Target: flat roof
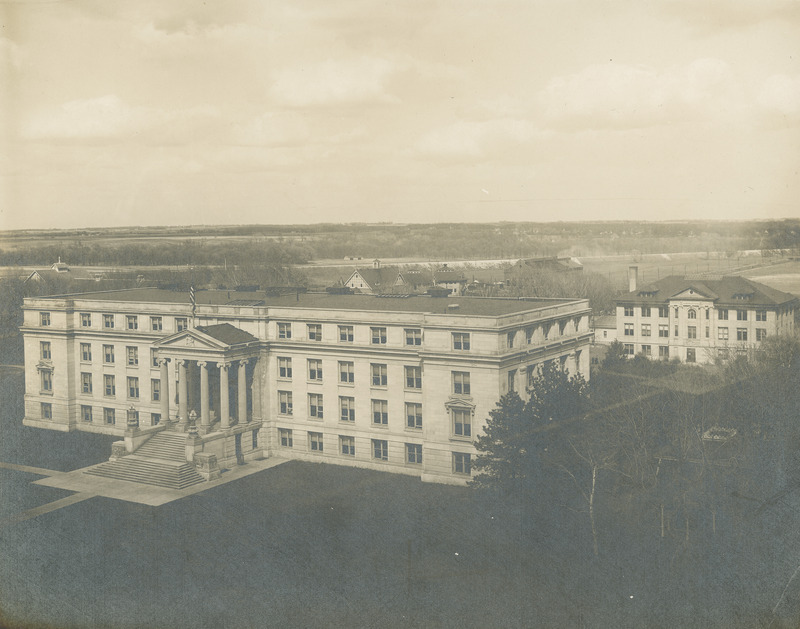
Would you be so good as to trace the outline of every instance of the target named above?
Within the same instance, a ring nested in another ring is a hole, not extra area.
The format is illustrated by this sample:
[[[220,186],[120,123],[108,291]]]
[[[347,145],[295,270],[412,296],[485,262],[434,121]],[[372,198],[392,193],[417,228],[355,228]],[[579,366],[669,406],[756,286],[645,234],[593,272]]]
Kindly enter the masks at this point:
[[[416,295],[411,296],[346,294],[334,294],[310,292],[303,292],[277,296],[267,295],[264,291],[256,292],[217,290],[195,290],[196,305],[220,305],[241,306],[245,301],[260,302],[256,307],[303,308],[329,310],[393,311],[459,315],[498,316],[573,303],[581,299],[521,299],[447,296],[442,298]],[[117,291],[102,291],[32,298],[38,300],[69,298],[77,302],[88,301],[185,304],[189,305],[189,292],[152,288],[138,288]],[[456,304],[459,308],[448,308]]]

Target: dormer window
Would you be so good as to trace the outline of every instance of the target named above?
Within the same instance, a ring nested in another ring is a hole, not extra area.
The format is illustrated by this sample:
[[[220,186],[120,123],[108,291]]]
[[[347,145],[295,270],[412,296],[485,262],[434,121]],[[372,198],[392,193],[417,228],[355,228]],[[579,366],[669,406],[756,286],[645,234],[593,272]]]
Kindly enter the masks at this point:
[[[746,301],[751,299],[753,295],[753,293],[735,293],[734,292],[733,297],[735,300]]]

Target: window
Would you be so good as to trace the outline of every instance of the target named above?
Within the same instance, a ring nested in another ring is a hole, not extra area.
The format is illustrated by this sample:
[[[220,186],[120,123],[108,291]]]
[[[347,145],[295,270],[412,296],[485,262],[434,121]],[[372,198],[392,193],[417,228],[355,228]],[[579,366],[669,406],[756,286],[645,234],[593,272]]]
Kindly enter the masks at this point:
[[[348,436],[340,436],[339,438],[340,448],[341,454],[347,456],[355,456],[355,442],[354,437]]]
[[[406,411],[407,427],[413,429],[422,429],[422,403],[413,403],[407,402],[405,405]]]
[[[283,415],[293,415],[292,398],[292,392],[286,391],[278,391],[279,403],[279,413]]]
[[[162,331],[163,327],[163,321],[161,316],[150,316],[151,330],[154,331]]]
[[[155,426],[159,424],[161,419],[161,414],[159,413],[152,413],[150,414],[151,420],[151,425]]]
[[[468,409],[453,409],[451,410],[453,422],[453,435],[459,437],[471,437],[471,420],[472,412]]]
[[[81,326],[84,327],[91,327],[91,314],[89,313],[81,313],[80,318],[81,316]]]
[[[104,422],[107,424],[115,424],[115,409],[111,408],[104,408]]]
[[[114,314],[103,314],[103,327],[106,329],[112,329],[115,327]]]
[[[81,361],[86,362],[91,362],[92,359],[91,344],[87,343],[81,343],[80,345]]]
[[[388,423],[388,402],[385,400],[372,400],[371,402],[372,408],[373,424],[386,426]]]
[[[252,433],[252,437],[251,444],[252,442],[252,447],[254,450],[258,448],[258,431],[253,429]]]
[[[387,386],[387,366],[384,364],[371,364],[372,386]]]
[[[41,390],[44,392],[51,392],[53,388],[52,377],[52,371],[48,369],[41,371]]]
[[[107,374],[104,377],[104,396],[111,397],[115,396],[115,376]]]
[[[515,331],[511,331],[507,333],[507,347],[509,348],[513,348],[514,346],[514,342],[516,333]]]
[[[710,336],[710,330],[709,326],[705,326],[705,332],[704,330],[705,338],[709,338]]]
[[[139,377],[127,377],[127,381],[128,397],[134,399],[139,399]]]
[[[651,325],[649,324],[642,324],[641,327],[641,334],[643,337],[647,337],[651,336]]]
[[[406,462],[410,464],[422,464],[422,444],[412,444],[406,443]]]
[[[746,328],[737,328],[737,341],[747,341],[748,339],[748,332]]]
[[[662,359],[668,359],[669,357],[669,347],[667,346],[659,346],[659,358]]]
[[[467,475],[471,474],[471,455],[468,453],[463,453],[453,452],[452,455],[454,473]]]
[[[345,384],[352,384],[354,381],[354,363],[347,361],[339,361],[339,382]]]
[[[279,434],[280,446],[288,448],[292,448],[293,444],[292,435],[292,429],[279,429]]]
[[[322,452],[324,448],[323,447],[323,434],[318,432],[309,432],[309,446],[311,451]]]
[[[650,357],[652,354],[651,345],[642,345],[642,354],[645,356]]]
[[[322,394],[317,394],[311,393],[308,394],[309,406],[309,413],[310,417],[319,419],[323,419],[323,398]]]
[[[721,359],[723,360],[727,360],[730,356],[728,348],[718,348],[717,352],[717,356]]]
[[[411,346],[420,346],[422,341],[422,333],[420,329],[405,329],[405,333],[406,345]]]
[[[674,317],[677,319],[679,316],[679,309],[680,308],[676,307],[674,309]]]
[[[176,317],[175,320],[175,326],[176,332],[185,331],[188,327],[188,319],[184,317]]]
[[[84,422],[92,422],[92,407],[87,405],[81,405],[81,417]]]
[[[339,334],[339,338],[340,342],[353,342],[354,338],[354,330],[353,326],[347,325],[338,325]]]
[[[103,349],[104,363],[108,364],[112,364],[115,362],[114,351],[114,345],[103,345]]]
[[[697,330],[696,326],[688,326],[687,331],[687,337],[690,339],[696,339],[697,337]]]
[[[747,321],[747,310],[737,310],[737,320],[740,321]]]
[[[134,346],[127,346],[126,348],[127,366],[138,366],[138,348]]]
[[[726,309],[718,309],[718,319],[721,320],[728,320],[728,310]]]
[[[372,344],[387,344],[387,329],[384,327],[371,327],[371,340]]]
[[[50,313],[48,312],[40,312],[40,325],[43,326],[50,326],[51,324],[51,320]]]
[[[674,327],[674,335],[676,338],[679,334],[679,327],[680,326],[676,325]]]
[[[285,378],[289,379],[292,378],[292,359],[289,357],[278,357],[279,377],[281,378]]]
[[[126,326],[128,330],[138,330],[138,317],[135,315],[126,315]]]
[[[342,396],[339,398],[340,402],[340,417],[341,421],[355,422],[355,401],[353,397],[346,397]]]
[[[452,372],[453,393],[457,394],[470,395],[470,376],[469,372],[456,372]]]
[[[388,460],[388,442],[385,440],[372,439],[372,450],[373,458],[377,460],[381,460],[385,461]]]
[[[323,374],[322,369],[322,361],[318,359],[308,359],[308,376],[309,380],[316,381],[322,381]]]
[[[634,344],[629,344],[627,343],[623,345],[623,354],[626,356],[634,356],[635,351],[634,350]]]
[[[81,392],[85,394],[92,394],[92,373],[82,372],[81,375]]]
[[[453,347],[454,350],[465,351],[470,351],[470,333],[452,333]]]
[[[728,340],[729,336],[729,332],[727,327],[719,327],[718,330],[718,339],[721,340]]]
[[[51,343],[46,341],[40,341],[40,358],[43,360],[51,360]]]
[[[641,316],[644,317],[651,317],[651,307],[647,306],[642,306],[641,309]]]
[[[507,388],[509,392],[514,391],[515,389],[515,385],[517,373],[517,369],[511,369],[507,374]]]
[[[767,334],[767,333],[766,329],[762,328],[756,328],[755,333],[756,331],[756,340],[758,341],[762,341],[766,338]]]
[[[754,320],[761,322],[766,322],[767,320],[767,312],[764,310],[757,310],[755,314],[756,319]]]
[[[695,348],[687,348],[686,353],[686,362],[688,363],[692,363],[696,362],[696,353]]]
[[[161,383],[160,379],[151,379],[151,397],[152,401],[160,401],[161,387]]]
[[[697,318],[697,314],[695,310],[693,309],[689,309],[688,314],[688,319],[695,319]]]
[[[153,367],[159,367],[159,365],[158,350],[153,348],[150,349],[151,365]]]
[[[634,324],[632,323],[625,323],[624,326],[624,336],[633,336],[634,334]]]
[[[52,404],[43,402],[40,405],[41,415],[42,419],[52,419]]]
[[[278,337],[281,339],[288,339],[292,338],[292,330],[291,323],[280,322],[276,325],[278,325]]]
[[[624,309],[624,316],[627,317],[633,317],[634,315],[634,308],[631,306],[625,306]]]
[[[658,309],[658,314],[659,318],[668,318],[669,315],[667,306],[659,306]]]
[[[659,324],[659,334],[658,334],[660,338],[668,338],[669,334],[668,324]]]
[[[421,383],[422,375],[421,367],[415,366],[406,366],[405,368],[406,388],[421,389],[422,387]]]
[[[307,324],[308,340],[318,342],[322,340],[322,328],[321,324]]]

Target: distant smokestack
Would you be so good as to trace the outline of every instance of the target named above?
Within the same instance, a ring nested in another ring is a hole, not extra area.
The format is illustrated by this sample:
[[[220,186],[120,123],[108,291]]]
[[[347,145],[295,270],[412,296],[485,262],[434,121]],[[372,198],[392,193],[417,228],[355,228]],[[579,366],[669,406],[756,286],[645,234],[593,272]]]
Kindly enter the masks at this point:
[[[637,290],[638,270],[638,266],[630,266],[628,271],[629,287],[629,292],[633,292]]]

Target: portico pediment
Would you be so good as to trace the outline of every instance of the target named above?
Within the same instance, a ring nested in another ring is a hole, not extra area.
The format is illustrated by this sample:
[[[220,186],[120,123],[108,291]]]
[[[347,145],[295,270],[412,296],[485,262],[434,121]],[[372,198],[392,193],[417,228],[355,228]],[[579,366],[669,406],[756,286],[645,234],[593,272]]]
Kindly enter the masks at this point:
[[[159,355],[166,354],[177,357],[186,357],[195,359],[199,356],[206,356],[210,358],[235,359],[256,355],[258,351],[258,340],[255,336],[228,323],[208,326],[199,326],[185,330],[166,337],[153,344],[154,349],[159,350]]]
[[[187,329],[164,338],[152,345],[155,349],[180,348],[219,351],[223,351],[229,348],[230,346],[208,335],[193,329]]]
[[[673,295],[670,299],[679,300],[713,300],[718,297],[710,291],[701,289],[694,286],[683,290]]]

